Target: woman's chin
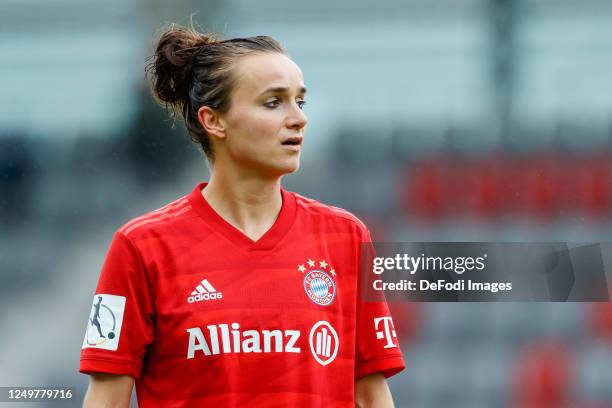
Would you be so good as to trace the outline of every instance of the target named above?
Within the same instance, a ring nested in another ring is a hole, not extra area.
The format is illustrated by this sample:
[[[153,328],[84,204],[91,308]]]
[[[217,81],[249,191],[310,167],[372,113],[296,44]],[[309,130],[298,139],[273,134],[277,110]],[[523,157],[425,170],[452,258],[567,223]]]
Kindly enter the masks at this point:
[[[277,163],[274,167],[275,171],[281,176],[287,174],[295,173],[299,169],[300,165],[299,157],[294,158]]]
[[[290,163],[287,163],[286,167],[285,168],[285,174],[289,174],[297,172],[299,170],[300,164],[299,159],[295,160]]]

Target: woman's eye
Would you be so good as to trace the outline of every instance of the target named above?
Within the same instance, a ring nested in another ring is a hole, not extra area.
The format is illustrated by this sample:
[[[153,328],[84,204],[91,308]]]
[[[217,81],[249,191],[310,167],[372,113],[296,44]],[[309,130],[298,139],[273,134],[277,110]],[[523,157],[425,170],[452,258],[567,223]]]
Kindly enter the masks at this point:
[[[265,106],[269,108],[275,108],[281,104],[281,102],[279,99],[277,99],[269,101],[263,104]],[[302,100],[296,102],[300,109],[303,109],[304,105],[306,105],[306,101]]]
[[[274,108],[280,104],[280,101],[277,99],[270,101],[265,103],[264,106],[265,106],[269,108]]]

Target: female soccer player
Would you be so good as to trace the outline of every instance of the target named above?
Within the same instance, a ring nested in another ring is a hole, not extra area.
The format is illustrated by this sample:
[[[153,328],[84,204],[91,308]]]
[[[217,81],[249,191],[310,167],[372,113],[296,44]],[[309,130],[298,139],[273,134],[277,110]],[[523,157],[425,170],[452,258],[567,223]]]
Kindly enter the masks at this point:
[[[187,28],[171,26],[160,38],[148,70],[155,97],[184,121],[193,141],[202,148],[211,165],[210,182],[198,184],[192,192],[155,211],[132,220],[116,231],[100,276],[83,345],[79,371],[92,375],[84,406],[127,407],[134,382],[140,407],[242,406],[249,407],[392,407],[393,403],[385,378],[405,368],[385,301],[368,301],[359,294],[359,259],[370,238],[367,228],[352,214],[282,189],[281,177],[298,169],[307,119],[302,109],[306,92],[301,71],[276,40],[266,36],[220,40]]]

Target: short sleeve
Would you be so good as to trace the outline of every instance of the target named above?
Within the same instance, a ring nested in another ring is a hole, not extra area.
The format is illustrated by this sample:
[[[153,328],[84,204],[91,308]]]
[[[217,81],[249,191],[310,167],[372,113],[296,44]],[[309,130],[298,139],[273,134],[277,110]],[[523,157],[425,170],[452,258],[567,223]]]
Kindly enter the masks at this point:
[[[123,233],[117,232],[114,237],[104,263],[92,303],[81,353],[79,372],[87,374],[95,373],[128,374],[136,378],[140,376],[143,361],[148,345],[153,341],[154,325],[154,311],[151,290],[139,251]]]
[[[356,322],[356,338],[355,381],[369,374],[382,373],[387,378],[403,370],[405,366],[391,315],[383,293],[379,291],[373,291],[372,284],[373,276],[367,268],[374,256],[375,252],[371,240],[369,232],[366,230],[362,232],[360,248],[360,261],[359,281],[357,295]]]

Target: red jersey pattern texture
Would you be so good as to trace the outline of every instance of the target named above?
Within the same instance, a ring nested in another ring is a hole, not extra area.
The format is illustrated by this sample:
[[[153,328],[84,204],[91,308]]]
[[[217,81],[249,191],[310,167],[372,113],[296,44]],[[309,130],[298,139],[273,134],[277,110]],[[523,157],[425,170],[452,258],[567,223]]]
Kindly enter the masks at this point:
[[[81,353],[80,372],[127,374],[135,377],[138,402],[141,408],[207,406],[242,407],[354,407],[354,381],[366,375],[382,371],[387,377],[403,370],[404,364],[385,300],[366,303],[359,294],[359,262],[362,243],[371,241],[367,228],[353,214],[282,189],[283,206],[276,222],[258,241],[253,241],[218,215],[201,195],[202,182],[189,194],[158,210],[132,220],[116,232],[101,272]]]

